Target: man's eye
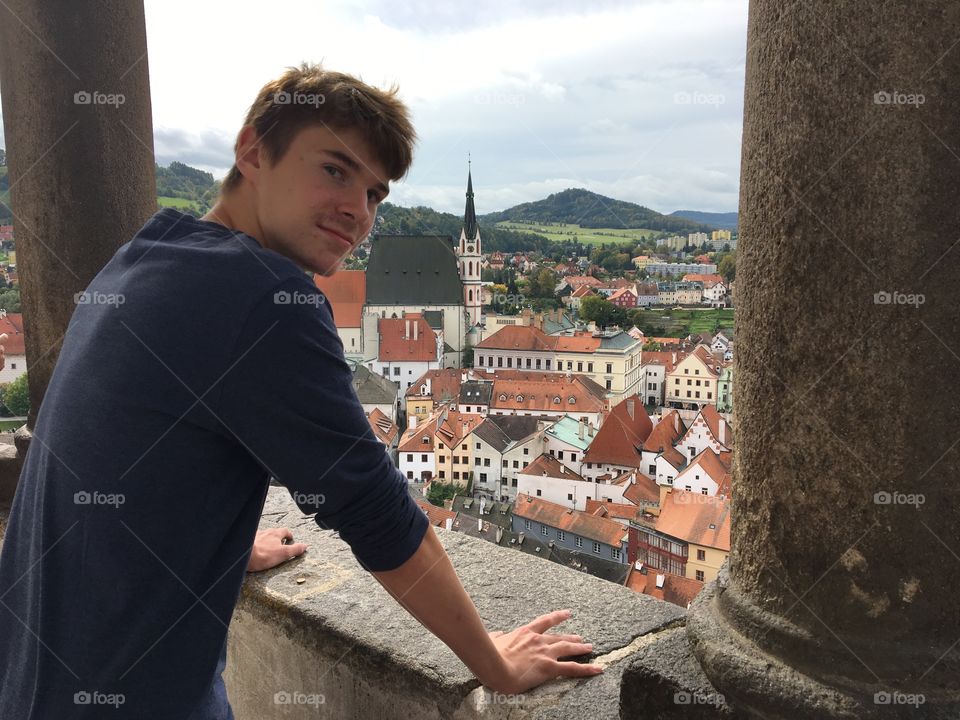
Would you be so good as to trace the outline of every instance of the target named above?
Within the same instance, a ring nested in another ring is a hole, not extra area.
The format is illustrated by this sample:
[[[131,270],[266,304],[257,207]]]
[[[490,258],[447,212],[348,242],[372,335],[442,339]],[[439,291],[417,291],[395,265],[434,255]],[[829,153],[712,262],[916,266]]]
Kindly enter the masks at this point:
[[[343,173],[340,169],[335,166],[329,165],[323,166],[327,172],[331,175],[335,177],[343,177]]]
[[[379,203],[381,200],[380,194],[378,192],[370,190],[372,191],[368,191],[368,200],[372,202]]]

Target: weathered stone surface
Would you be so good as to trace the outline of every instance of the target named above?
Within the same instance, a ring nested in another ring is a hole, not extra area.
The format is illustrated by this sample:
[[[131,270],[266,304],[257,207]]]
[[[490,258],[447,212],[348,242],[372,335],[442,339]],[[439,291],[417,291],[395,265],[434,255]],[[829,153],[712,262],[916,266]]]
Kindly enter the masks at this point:
[[[844,717],[850,714],[931,717],[960,701],[960,615],[956,608],[956,572],[960,567],[960,454],[956,447],[960,403],[950,390],[960,379],[960,287],[955,278],[960,205],[959,51],[960,7],[955,4],[752,0],[749,17],[737,271],[735,453],[729,586],[695,604],[687,627],[706,672],[732,704],[759,717]],[[875,692],[926,697],[916,709],[873,701]],[[721,627],[730,640],[709,635]]]
[[[570,607],[574,616],[560,629],[580,634],[594,644],[595,656],[609,668],[603,676],[580,681],[554,681],[516,699],[490,695],[446,646],[419,625],[355,560],[348,546],[331,532],[319,529],[313,519],[302,515],[283,488],[273,487],[268,494],[261,527],[291,527],[298,542],[308,543],[308,553],[270,571],[248,575],[231,628],[226,681],[237,719],[272,716],[306,717],[314,708],[308,704],[285,706],[281,713],[273,697],[279,692],[324,695],[323,712],[330,717],[373,717],[542,718],[579,716],[571,708],[592,706],[594,718],[618,718],[619,679],[640,638],[683,621],[683,609],[563,567],[452,532],[436,531],[488,628],[509,630],[551,610]]]
[[[0,501],[12,501],[22,467],[22,459],[16,447],[12,444],[0,443]]]

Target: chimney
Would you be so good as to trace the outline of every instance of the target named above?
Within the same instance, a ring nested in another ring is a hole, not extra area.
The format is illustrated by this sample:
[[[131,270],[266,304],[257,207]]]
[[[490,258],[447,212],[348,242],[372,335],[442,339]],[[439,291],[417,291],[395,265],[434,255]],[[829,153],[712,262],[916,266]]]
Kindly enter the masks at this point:
[[[594,437],[595,430],[594,426],[592,424],[588,424],[588,433],[590,437]]]
[[[405,323],[405,330],[404,339],[408,339],[410,336],[410,320],[406,318]]]
[[[418,333],[419,321],[415,320],[413,323],[413,339],[416,340],[418,339]]]
[[[414,430],[417,425],[417,415],[410,415],[408,422],[408,430]]]
[[[482,533],[483,529],[483,522],[482,517],[478,517],[478,532]]]
[[[452,530],[453,520],[452,518],[447,518],[445,521],[445,526],[446,530]]]
[[[430,378],[428,377],[425,381],[426,394],[428,395],[432,394],[431,390],[432,382]]]
[[[676,352],[673,352],[672,355],[672,364],[676,364]]]
[[[586,423],[582,418],[578,424],[578,436],[582,441],[585,437],[585,427]]]
[[[634,405],[635,401],[632,397],[631,399],[627,400],[627,411],[629,416],[631,420],[634,420],[634,414],[635,410]]]

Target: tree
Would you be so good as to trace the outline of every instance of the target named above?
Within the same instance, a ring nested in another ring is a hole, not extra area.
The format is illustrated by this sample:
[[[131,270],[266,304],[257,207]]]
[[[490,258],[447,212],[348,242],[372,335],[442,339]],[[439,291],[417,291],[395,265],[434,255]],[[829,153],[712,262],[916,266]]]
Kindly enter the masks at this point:
[[[736,251],[732,251],[724,256],[720,262],[718,269],[719,274],[724,278],[728,284],[735,280],[736,264]]]
[[[427,491],[427,500],[432,504],[443,507],[444,500],[451,499],[464,487],[457,483],[443,483],[432,481]]]
[[[462,367],[473,367],[474,359],[474,350],[472,345],[468,341],[465,345],[462,351]]]
[[[6,166],[6,160],[5,149],[1,148],[0,149],[0,166]]]
[[[12,414],[16,416],[23,416],[27,414],[30,408],[27,373],[25,372],[6,386],[3,396],[3,402]]]
[[[598,296],[587,296],[582,299],[580,307],[580,315],[583,320],[596,322],[599,326],[604,327],[609,324],[616,308],[610,301],[605,298]]]

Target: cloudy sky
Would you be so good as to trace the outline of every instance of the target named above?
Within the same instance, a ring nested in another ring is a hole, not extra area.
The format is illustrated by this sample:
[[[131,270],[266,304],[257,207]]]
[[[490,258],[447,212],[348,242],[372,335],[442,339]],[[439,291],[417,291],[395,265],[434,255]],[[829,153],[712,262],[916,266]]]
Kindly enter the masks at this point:
[[[414,165],[406,181],[394,185],[390,200],[402,205],[426,204],[440,210],[462,213],[468,151],[472,157],[477,209],[481,214],[539,198],[569,187],[581,187],[668,213],[679,208],[730,212],[737,209],[747,9],[747,0],[592,0],[489,0],[485,3],[370,0],[319,3],[296,0],[145,0],[156,155],[162,165],[175,159],[222,176],[232,163],[232,143],[240,122],[261,84],[303,60],[318,61],[382,87],[396,82],[412,111],[420,139]]]

